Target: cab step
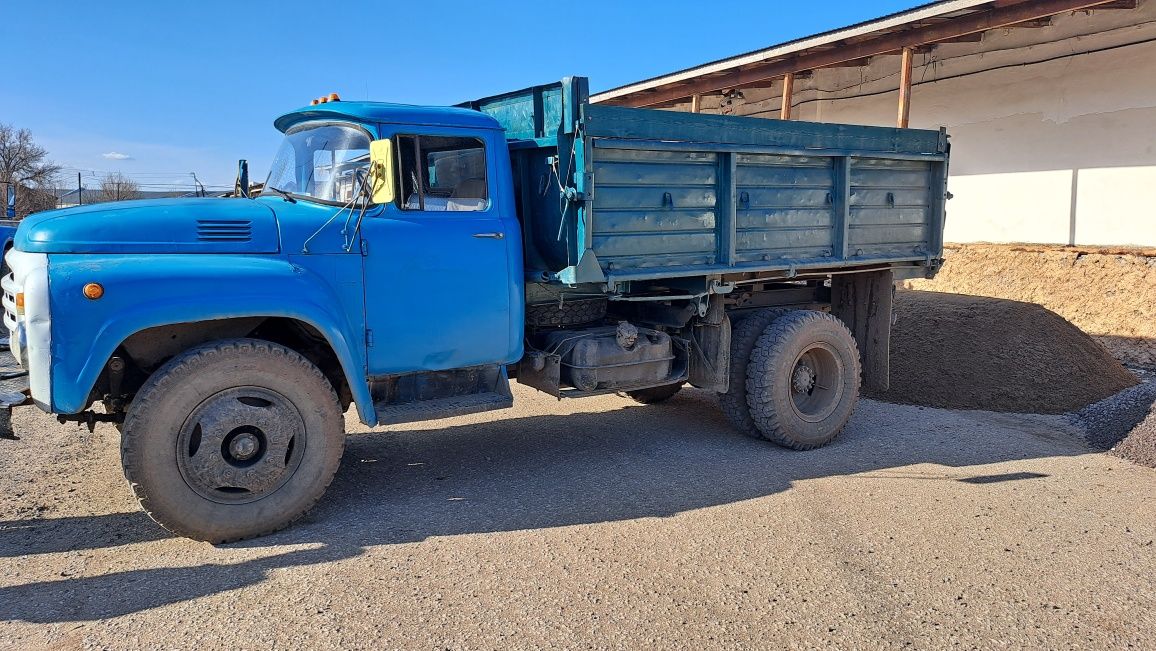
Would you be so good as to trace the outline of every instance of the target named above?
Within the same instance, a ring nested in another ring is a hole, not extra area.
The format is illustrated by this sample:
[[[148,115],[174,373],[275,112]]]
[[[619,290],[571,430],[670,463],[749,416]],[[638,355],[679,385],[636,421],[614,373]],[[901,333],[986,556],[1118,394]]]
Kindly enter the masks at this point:
[[[513,396],[492,392],[427,400],[403,404],[392,404],[374,403],[379,424],[384,425],[424,421],[455,417],[488,411],[513,407]]]
[[[513,399],[504,366],[495,365],[445,371],[423,372],[377,378],[371,385],[378,423],[383,425],[435,420],[512,407]]]

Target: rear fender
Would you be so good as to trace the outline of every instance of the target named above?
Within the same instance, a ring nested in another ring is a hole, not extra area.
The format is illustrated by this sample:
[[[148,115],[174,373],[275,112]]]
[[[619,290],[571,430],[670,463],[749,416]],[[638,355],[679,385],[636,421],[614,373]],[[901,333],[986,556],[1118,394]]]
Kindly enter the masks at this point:
[[[341,364],[362,421],[371,426],[377,424],[365,372],[364,306],[361,285],[361,261],[358,255],[338,254],[334,255],[296,256],[292,260],[246,256],[161,255],[143,256],[52,255],[49,262],[51,306],[53,316],[52,412],[74,414],[86,408],[95,382],[116,348],[130,336],[145,329],[166,325],[243,317],[284,317],[308,323],[326,338]],[[106,291],[98,301],[85,298],[82,292],[84,284],[100,283]]]

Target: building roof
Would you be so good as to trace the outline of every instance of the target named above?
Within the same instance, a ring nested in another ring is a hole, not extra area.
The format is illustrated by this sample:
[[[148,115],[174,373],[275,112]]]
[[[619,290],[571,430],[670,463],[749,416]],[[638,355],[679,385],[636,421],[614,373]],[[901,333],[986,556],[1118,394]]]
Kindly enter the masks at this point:
[[[1135,8],[1137,0],[942,0],[865,22],[802,38],[596,93],[591,101],[637,106],[654,106],[687,99],[693,95],[762,84],[788,74],[865,61],[872,56],[897,53],[906,47],[918,48],[962,40],[977,40],[985,31],[1030,23],[1068,11]]]

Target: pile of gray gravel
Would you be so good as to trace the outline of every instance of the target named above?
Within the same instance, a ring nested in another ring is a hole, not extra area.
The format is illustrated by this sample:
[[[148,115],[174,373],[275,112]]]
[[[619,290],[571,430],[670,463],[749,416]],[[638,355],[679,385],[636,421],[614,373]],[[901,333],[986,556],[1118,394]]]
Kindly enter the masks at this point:
[[[1124,390],[1103,400],[1091,404],[1069,415],[1069,420],[1083,431],[1088,443],[1099,449],[1110,450],[1115,455],[1149,467],[1156,467],[1156,374],[1140,373],[1142,383]]]

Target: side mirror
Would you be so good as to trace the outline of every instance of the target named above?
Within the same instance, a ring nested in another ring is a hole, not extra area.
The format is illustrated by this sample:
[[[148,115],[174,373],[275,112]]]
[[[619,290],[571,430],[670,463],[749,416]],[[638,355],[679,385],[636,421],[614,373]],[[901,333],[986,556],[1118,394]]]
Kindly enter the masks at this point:
[[[370,143],[370,164],[368,180],[373,203],[378,204],[391,203],[395,197],[393,142],[387,138],[382,140],[375,140]]]

